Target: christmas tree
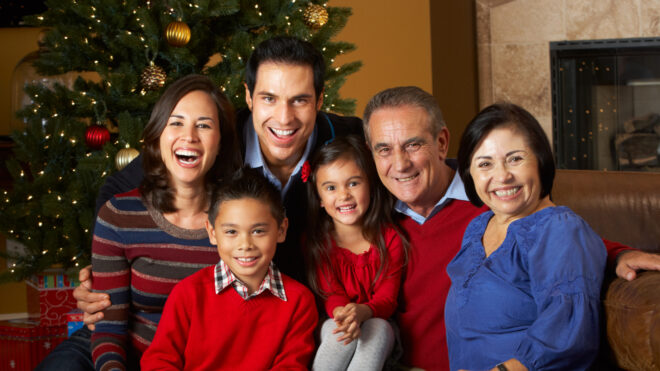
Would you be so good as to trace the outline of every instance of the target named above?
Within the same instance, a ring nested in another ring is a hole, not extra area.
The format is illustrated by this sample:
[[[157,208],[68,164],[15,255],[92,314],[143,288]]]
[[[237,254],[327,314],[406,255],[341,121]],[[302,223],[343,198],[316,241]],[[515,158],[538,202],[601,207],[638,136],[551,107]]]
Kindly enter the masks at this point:
[[[338,91],[348,75],[358,70],[360,63],[354,62],[338,66],[333,64],[335,56],[355,49],[351,43],[330,41],[345,25],[351,13],[349,8],[329,7],[315,0],[158,0],[48,0],[46,13],[26,18],[28,25],[47,28],[34,66],[42,76],[57,76],[74,71],[81,74],[70,87],[60,83],[27,85],[25,91],[31,102],[17,114],[25,122],[24,131],[14,133],[14,158],[6,163],[13,177],[13,190],[4,192],[0,208],[0,231],[7,237],[24,245],[24,253],[6,256],[14,263],[0,280],[20,280],[55,265],[71,268],[87,265],[89,261],[97,191],[107,176],[132,159],[140,148],[140,137],[153,105],[167,84],[186,74],[199,73],[207,75],[220,86],[237,108],[244,107],[244,65],[256,45],[267,38],[285,34],[308,40],[323,52],[327,65],[323,110],[341,113],[353,113],[354,101],[340,98]]]

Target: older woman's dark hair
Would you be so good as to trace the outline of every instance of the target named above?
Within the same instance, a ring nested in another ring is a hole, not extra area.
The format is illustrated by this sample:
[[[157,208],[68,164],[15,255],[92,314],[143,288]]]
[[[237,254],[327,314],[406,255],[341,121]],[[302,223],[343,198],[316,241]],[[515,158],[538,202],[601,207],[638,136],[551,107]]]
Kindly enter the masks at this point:
[[[176,211],[174,204],[174,191],[169,183],[168,171],[162,160],[160,149],[160,137],[166,126],[172,111],[181,99],[190,92],[197,91],[202,91],[207,93],[215,103],[218,112],[219,126],[221,135],[219,152],[212,167],[205,176],[205,188],[210,191],[210,185],[218,179],[230,174],[240,167],[242,163],[240,150],[238,145],[234,119],[234,110],[228,99],[207,76],[193,74],[181,78],[172,83],[164,92],[153,108],[152,113],[143,133],[144,148],[143,153],[143,162],[144,178],[140,186],[140,190],[143,198],[153,205],[159,212],[172,212]]]
[[[466,193],[472,204],[481,207],[483,203],[476,193],[474,182],[470,174],[470,165],[475,151],[485,137],[493,130],[500,127],[507,127],[523,135],[528,145],[532,150],[537,158],[539,175],[541,183],[541,190],[540,199],[550,194],[552,188],[555,172],[555,166],[552,151],[548,139],[538,121],[527,111],[521,107],[511,103],[498,103],[485,108],[475,116],[465,129],[460,142],[458,153],[458,166],[460,176],[464,184]]]

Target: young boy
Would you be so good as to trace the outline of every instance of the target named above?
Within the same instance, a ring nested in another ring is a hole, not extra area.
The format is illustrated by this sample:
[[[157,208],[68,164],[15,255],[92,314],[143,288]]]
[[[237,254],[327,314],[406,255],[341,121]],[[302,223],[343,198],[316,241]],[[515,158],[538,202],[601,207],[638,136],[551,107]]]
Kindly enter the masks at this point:
[[[288,224],[279,191],[263,176],[253,169],[241,169],[229,181],[222,184],[213,194],[206,226],[211,243],[217,246],[220,257],[219,264],[201,270],[177,284],[168,298],[153,341],[141,359],[141,370],[165,369],[208,370],[226,370],[307,369],[315,346],[313,333],[317,323],[317,313],[313,295],[306,287],[281,273],[271,261],[278,242],[284,241]]]

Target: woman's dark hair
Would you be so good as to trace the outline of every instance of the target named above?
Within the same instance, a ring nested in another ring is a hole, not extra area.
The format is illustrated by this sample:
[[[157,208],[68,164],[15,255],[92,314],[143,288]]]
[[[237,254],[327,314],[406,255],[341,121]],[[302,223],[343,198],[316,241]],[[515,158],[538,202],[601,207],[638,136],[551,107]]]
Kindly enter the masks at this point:
[[[470,174],[470,165],[475,151],[482,141],[492,130],[502,127],[508,127],[523,135],[528,145],[537,157],[539,176],[541,183],[541,190],[540,199],[550,194],[555,174],[555,165],[552,151],[547,136],[538,122],[530,113],[521,107],[511,103],[497,103],[485,108],[475,116],[465,129],[460,142],[458,153],[458,166],[460,176],[464,184],[466,193],[471,202],[478,207],[482,206],[483,202],[477,194],[473,180]]]
[[[208,216],[209,224],[210,222],[213,226],[222,203],[226,201],[236,200],[246,198],[251,198],[259,200],[269,205],[272,215],[280,226],[285,217],[285,211],[279,190],[263,175],[261,171],[247,167],[243,167],[236,171],[232,176],[225,179],[218,183],[212,193]]]
[[[362,219],[362,231],[364,238],[378,249],[381,264],[371,285],[372,289],[388,265],[388,252],[382,233],[385,226],[394,227],[401,239],[406,252],[408,244],[405,234],[395,221],[394,214],[394,199],[381,183],[371,154],[364,140],[356,136],[338,137],[318,150],[311,160],[311,170],[307,183],[307,189],[308,221],[305,253],[308,281],[311,289],[321,297],[328,296],[320,289],[316,267],[323,267],[323,272],[329,280],[331,238],[334,227],[333,220],[320,205],[320,198],[316,185],[318,168],[342,160],[353,161],[365,174],[369,184],[370,200],[369,206]]]
[[[245,73],[245,80],[251,97],[255,87],[258,67],[263,63],[270,62],[282,63],[296,65],[310,66],[313,70],[314,86],[317,101],[323,91],[325,75],[325,62],[322,54],[309,42],[290,36],[278,36],[266,40],[260,43],[255,49],[251,55],[247,63]]]
[[[241,154],[238,144],[235,127],[233,107],[227,98],[207,76],[192,74],[179,79],[172,83],[164,92],[154,106],[149,121],[144,129],[143,136],[144,147],[143,154],[143,162],[144,178],[140,185],[140,191],[144,199],[160,212],[172,212],[176,211],[174,204],[174,191],[169,183],[168,171],[162,160],[160,149],[160,137],[166,126],[172,111],[178,103],[184,96],[193,91],[202,91],[207,93],[215,103],[218,112],[219,126],[221,135],[219,152],[212,167],[205,176],[205,185],[207,192],[212,182],[234,172],[242,163]]]

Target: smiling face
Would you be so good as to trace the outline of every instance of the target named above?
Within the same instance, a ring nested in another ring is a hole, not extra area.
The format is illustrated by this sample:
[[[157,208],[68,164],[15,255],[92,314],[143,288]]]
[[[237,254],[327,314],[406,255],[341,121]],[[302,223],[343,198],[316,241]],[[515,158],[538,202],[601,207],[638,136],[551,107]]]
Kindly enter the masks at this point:
[[[441,198],[449,184],[451,171],[444,163],[448,151],[449,131],[443,127],[435,137],[431,132],[431,124],[427,113],[423,108],[410,105],[403,106],[380,108],[373,112],[369,120],[369,142],[380,178],[384,185],[395,197],[405,203],[418,214],[427,216],[435,205]]]
[[[214,102],[208,94],[202,91],[197,90],[189,93],[182,97],[172,111],[168,119],[167,123],[160,136],[159,142],[161,157],[168,171],[170,181],[175,188],[182,185],[193,186],[203,185],[204,176],[213,165],[219,150],[221,138],[217,108]]]
[[[540,207],[542,200],[540,199],[541,187],[537,158],[525,139],[520,133],[506,126],[494,129],[487,135],[475,149],[470,165],[470,174],[473,179],[476,191],[479,197],[494,213],[498,217],[511,221],[530,215]]]
[[[222,201],[213,227],[207,220],[206,227],[211,243],[217,246],[220,257],[228,266],[234,275],[248,287],[249,293],[253,293],[258,289],[267,273],[269,265],[275,253],[277,243],[285,240],[288,223],[286,217],[280,225],[272,214],[269,204],[261,200],[246,197],[234,200]]]
[[[307,142],[313,131],[317,113],[323,103],[322,94],[317,98],[315,93],[313,71],[311,66],[271,62],[264,62],[258,67],[254,91],[252,97],[246,85],[246,102],[252,112],[253,126],[259,138],[261,150],[268,165],[276,166],[295,165],[302,156]]]
[[[333,220],[336,230],[343,225],[360,225],[363,217],[368,209],[370,201],[369,185],[366,174],[359,168],[355,162],[349,159],[342,158],[328,164],[319,166],[316,173],[316,186],[320,199],[320,206],[324,208],[327,213]]]

